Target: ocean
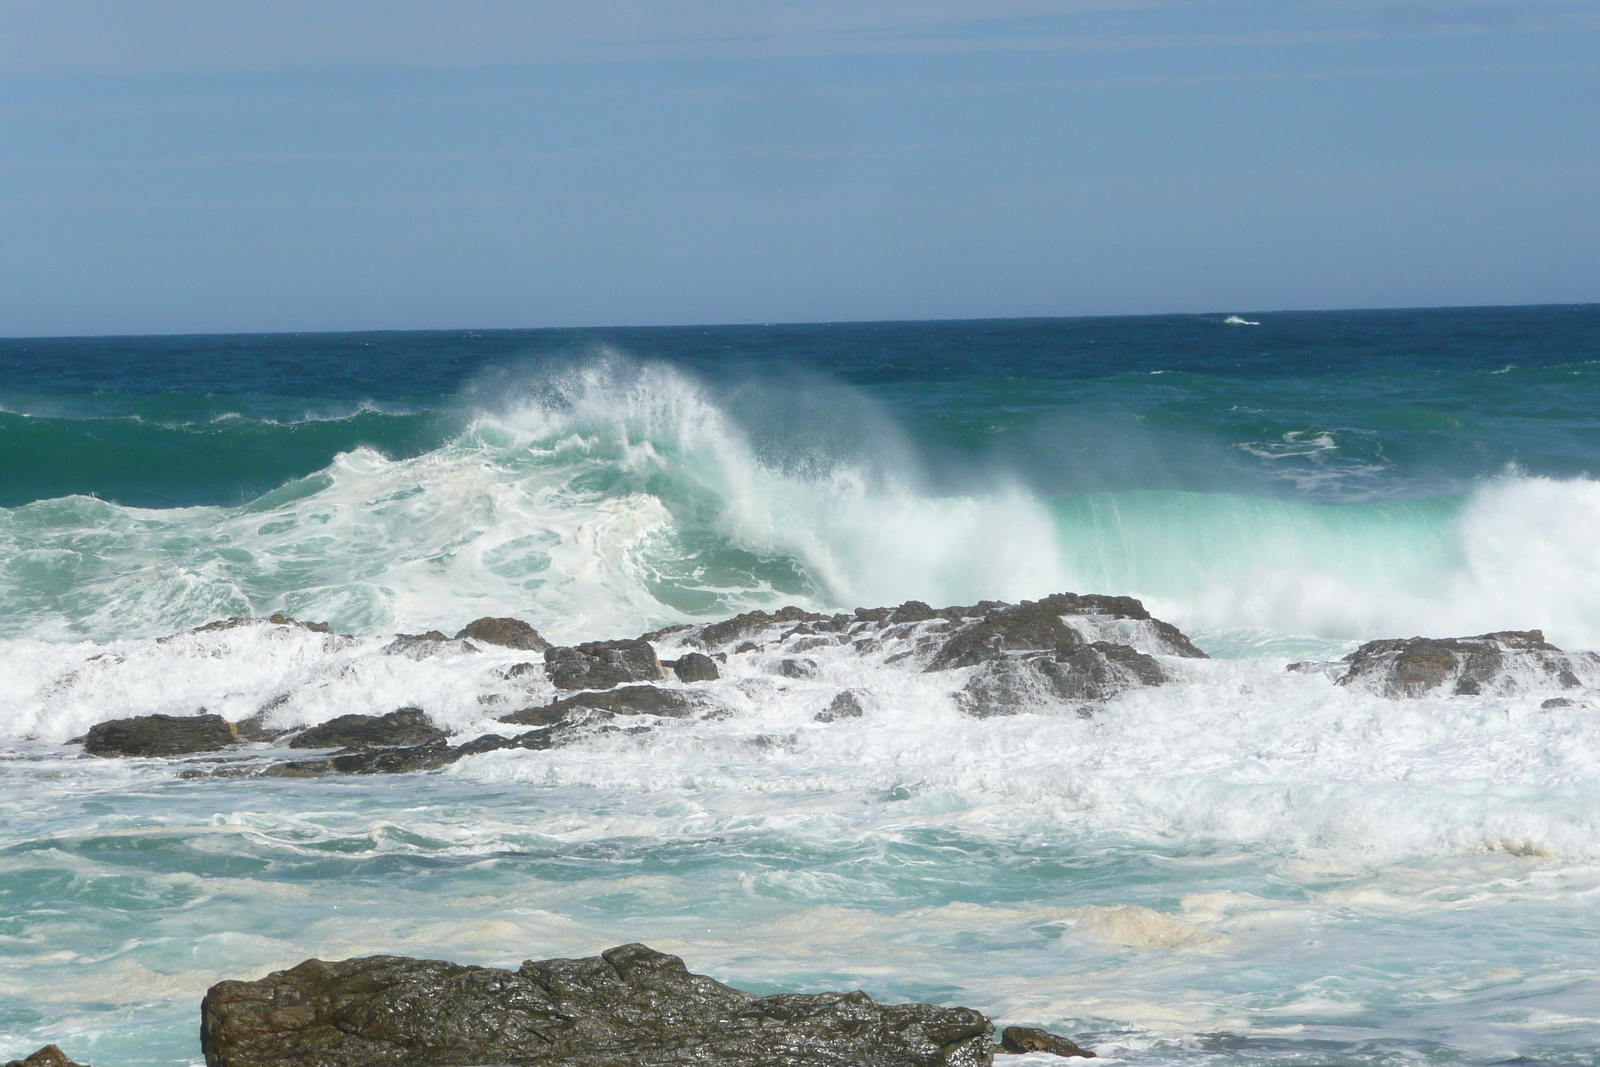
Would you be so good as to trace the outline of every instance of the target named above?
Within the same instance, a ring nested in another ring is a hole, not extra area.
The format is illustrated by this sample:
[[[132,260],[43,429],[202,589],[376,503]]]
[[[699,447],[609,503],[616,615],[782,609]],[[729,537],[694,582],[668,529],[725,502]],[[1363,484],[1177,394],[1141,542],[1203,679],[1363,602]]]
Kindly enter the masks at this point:
[[[209,985],[305,960],[388,953],[500,965],[642,941],[753,992],[863,989],[879,998],[958,1004],[1077,1037],[1105,1060],[1146,1066],[1593,1064],[1600,1061],[1600,690],[1449,696],[1391,699],[1288,664],[1339,659],[1369,639],[1536,629],[1565,650],[1600,650],[1600,305],[951,322],[0,340],[0,1061],[51,1042],[100,1067],[198,1064],[198,1002]],[[1068,592],[1133,595],[1209,653],[1082,715],[1045,707],[979,720],[925,676],[835,646],[802,678],[745,667],[707,684],[728,712],[593,736],[561,748],[488,752],[427,773],[298,779],[196,774],[196,762],[86,758],[71,740],[110,717],[209,712],[284,728],[413,705],[464,739],[541,692],[507,669],[529,655],[505,648],[396,655],[393,636],[513,615],[558,643],[614,638],[788,604],[826,613],[919,600],[937,607]],[[189,632],[217,619],[278,613],[327,624],[350,640],[283,626]],[[819,723],[816,710],[847,687],[862,695],[861,716]]]

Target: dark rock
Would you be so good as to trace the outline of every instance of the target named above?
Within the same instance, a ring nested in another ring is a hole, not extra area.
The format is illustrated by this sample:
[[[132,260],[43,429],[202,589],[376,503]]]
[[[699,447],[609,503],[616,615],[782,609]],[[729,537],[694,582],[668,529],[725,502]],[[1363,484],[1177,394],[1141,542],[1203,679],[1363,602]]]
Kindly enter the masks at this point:
[[[220,750],[239,741],[233,726],[218,715],[173,716],[157,714],[103,722],[92,727],[85,736],[84,745],[86,753],[97,756],[167,757]]]
[[[1412,698],[1434,693],[1461,695],[1511,695],[1527,684],[1573,689],[1583,685],[1576,671],[1594,672],[1600,669],[1600,658],[1593,653],[1567,654],[1545,640],[1541,630],[1496,632],[1469,637],[1442,639],[1427,638],[1391,639],[1368,642],[1340,661],[1349,666],[1337,680],[1338,685],[1362,688],[1392,698]]]
[[[778,609],[772,613],[760,610],[742,613],[726,620],[701,627],[694,633],[692,640],[703,647],[720,646],[751,637],[779,624],[788,623],[829,621],[830,617],[790,605]]]
[[[1549,710],[1576,707],[1578,703],[1572,699],[1561,697],[1545,699],[1540,706],[1542,710]]]
[[[575,712],[596,711],[625,715],[645,714],[681,718],[716,705],[703,694],[644,685],[635,685],[600,691],[582,692],[541,707],[524,709],[502,717],[496,721],[517,725],[551,725],[571,720]]]
[[[1164,684],[1165,676],[1157,660],[1125,645],[1096,642],[1062,651],[1002,656],[981,665],[955,697],[958,704],[965,712],[979,718],[1016,714],[1064,705],[1075,706],[1087,714],[1087,706],[1110,698],[1131,688]]]
[[[543,672],[543,665],[525,661],[513,664],[505,670],[504,675],[507,679],[520,677],[530,674]]]
[[[85,1067],[85,1065],[79,1064],[67,1057],[58,1046],[50,1043],[23,1059],[8,1061],[3,1067]]]
[[[269,777],[318,777],[331,773],[354,774],[404,773],[436,769],[452,762],[460,755],[441,739],[414,746],[348,750],[323,758],[275,764],[262,773]]]
[[[679,679],[686,683],[717,680],[720,676],[716,661],[703,653],[689,652],[671,664],[672,669]]]
[[[657,681],[664,673],[651,644],[641,639],[626,640],[584,643],[575,646],[550,648],[545,653],[545,665],[551,681],[558,689],[605,689],[631,682]]]
[[[1012,1026],[1004,1029],[1001,1035],[1000,1049],[1010,1054],[1048,1053],[1063,1057],[1096,1058],[1096,1054],[1079,1046],[1071,1040],[1037,1028]]]
[[[837,694],[827,707],[814,716],[814,721],[828,723],[848,718],[858,718],[864,714],[864,709],[857,690],[844,690]]]
[[[428,720],[424,712],[416,708],[403,708],[382,716],[351,714],[340,716],[306,730],[289,742],[289,748],[362,748],[419,746],[444,739],[448,735]]]
[[[454,636],[456,640],[470,639],[489,644],[516,649],[543,651],[553,646],[527,623],[514,618],[500,618],[484,617],[469,623]]]
[[[786,658],[779,663],[779,673],[786,677],[797,679],[811,678],[817,676],[817,666],[813,661],[793,658]]]
[[[862,993],[756,996],[689,972],[679,958],[628,944],[587,959],[528,961],[515,971],[379,956],[333,963],[312,960],[253,982],[224,981],[210,988],[202,1004],[201,1043],[208,1067],[463,1067],[476,1064],[560,1065],[571,1067],[976,1067],[992,1062],[992,1024],[976,1011],[919,1004],[881,1005]]]

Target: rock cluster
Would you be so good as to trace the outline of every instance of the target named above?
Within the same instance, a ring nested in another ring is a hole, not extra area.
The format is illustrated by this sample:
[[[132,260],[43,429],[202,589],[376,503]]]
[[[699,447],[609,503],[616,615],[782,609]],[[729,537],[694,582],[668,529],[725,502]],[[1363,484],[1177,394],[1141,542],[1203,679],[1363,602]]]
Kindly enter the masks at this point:
[[[276,743],[290,733],[289,748],[332,750],[325,754],[273,764],[262,773],[286,778],[436,769],[462,757],[506,748],[547,749],[595,732],[649,729],[652,722],[729,713],[717,698],[694,687],[723,678],[732,656],[750,669],[801,682],[824,674],[814,653],[837,647],[906,670],[957,674],[956,705],[978,718],[1065,705],[1085,713],[1121,691],[1169,680],[1156,656],[1203,657],[1179,630],[1152,616],[1132,597],[1061,595],[1014,605],[995,601],[938,609],[921,602],[829,615],[793,607],[747,612],[716,622],[672,627],[631,639],[553,646],[530,625],[514,618],[478,618],[450,637],[440,630],[394,636],[382,652],[416,658],[495,647],[543,652],[543,662],[522,662],[500,669],[506,679],[542,674],[562,697],[499,717],[508,729],[456,743],[419,708],[403,708],[382,716],[346,715],[298,732],[267,727],[264,712],[233,725],[214,715],[138,717],[98,724],[83,741],[90,754],[179,756],[218,752],[241,741]],[[821,724],[860,718],[866,707],[860,690],[839,690],[813,718]],[[277,615],[265,620],[226,619],[193,632],[208,632],[250,625],[296,627],[347,642],[326,626]],[[677,658],[658,659],[657,645],[677,651]],[[195,770],[185,774],[234,773]]]
[[[1509,696],[1536,689],[1581,689],[1585,678],[1600,679],[1600,657],[1593,653],[1567,653],[1546,641],[1541,630],[1495,632],[1470,637],[1389,639],[1367,642],[1335,664],[1326,665],[1338,685],[1363,689],[1390,698],[1414,698],[1428,695]],[[1317,664],[1292,664],[1290,669],[1316,668]]]

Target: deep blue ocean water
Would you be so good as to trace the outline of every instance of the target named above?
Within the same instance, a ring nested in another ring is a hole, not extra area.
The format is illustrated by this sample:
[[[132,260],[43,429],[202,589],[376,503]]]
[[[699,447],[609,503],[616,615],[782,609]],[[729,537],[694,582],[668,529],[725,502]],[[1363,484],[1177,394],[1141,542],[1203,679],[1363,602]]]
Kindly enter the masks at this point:
[[[499,964],[645,939],[726,980],[763,990],[862,987],[879,996],[929,998],[1088,1035],[1105,1058],[1156,1064],[1593,1064],[1600,1055],[1600,693],[1552,714],[1541,695],[1387,701],[1282,668],[1381,637],[1539,627],[1569,650],[1600,645],[1600,306],[944,322],[0,341],[0,1057],[53,1040],[103,1067],[196,1062],[195,1008],[207,984],[321,956],[393,951]],[[728,679],[733,717],[547,752],[492,753],[434,774],[308,782],[184,779],[169,764],[80,760],[68,739],[116,714],[271,713],[284,726],[411,704],[466,733],[512,694],[499,653],[414,659],[382,653],[393,634],[515,614],[560,641],[614,636],[791,601],[818,608],[1039,596],[1061,590],[1135,594],[1216,657],[1183,667],[1183,684],[1126,695],[1091,719],[1043,714],[975,722],[926,683],[855,660],[826,664],[825,684]],[[334,624],[352,643],[250,629],[164,640],[215,618],[278,612]],[[812,706],[846,684],[867,693],[871,715],[823,729]]]

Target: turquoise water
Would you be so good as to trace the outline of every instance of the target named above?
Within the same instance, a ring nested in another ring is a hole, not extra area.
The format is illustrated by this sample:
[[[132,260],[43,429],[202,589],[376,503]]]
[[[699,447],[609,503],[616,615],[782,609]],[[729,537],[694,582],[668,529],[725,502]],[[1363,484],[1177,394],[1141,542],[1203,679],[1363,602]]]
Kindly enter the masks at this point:
[[[878,996],[955,1003],[1081,1035],[1106,1058],[1142,1064],[1592,1064],[1600,1054],[1600,693],[1551,712],[1540,694],[1393,702],[1282,669],[1289,660],[1337,656],[1369,638],[1540,626],[1564,648],[1600,648],[1600,310],[1553,308],[1275,315],[995,323],[0,342],[0,1056],[54,1042],[99,1065],[197,1063],[197,1003],[208,984],[300,961],[383,951],[500,964],[642,940],[751,990],[861,987]],[[469,737],[512,703],[549,695],[504,676],[519,653],[385,655],[390,635],[511,613],[561,640],[606,637],[788,601],[822,608],[1036,596],[1063,589],[1137,594],[1218,658],[1169,663],[1178,684],[1122,695],[1091,720],[1046,713],[975,722],[931,679],[841,652],[799,681],[751,669],[711,685],[735,714],[542,752],[494,752],[431,774],[321,781],[185,778],[173,764],[79,759],[67,739],[116,714],[262,711],[284,726],[414,704]],[[263,627],[163,638],[218,617],[275,612],[332,622],[349,640]],[[862,719],[818,725],[813,713],[846,686],[866,693]]]

